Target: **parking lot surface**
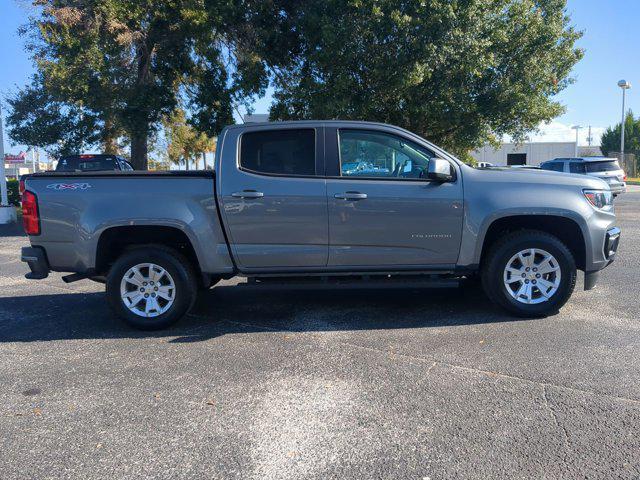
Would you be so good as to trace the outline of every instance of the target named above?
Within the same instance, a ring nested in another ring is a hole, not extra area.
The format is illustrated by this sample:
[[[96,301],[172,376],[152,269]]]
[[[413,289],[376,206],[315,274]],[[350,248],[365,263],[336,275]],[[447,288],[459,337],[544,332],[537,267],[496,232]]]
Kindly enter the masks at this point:
[[[513,319],[495,307],[476,288],[438,289],[341,290],[337,288],[286,290],[235,285],[242,280],[225,281],[200,299],[194,311],[174,329],[151,333],[132,331],[109,313],[100,284],[86,281],[65,285],[57,273],[42,281],[24,280],[25,266],[19,262],[19,250],[27,241],[15,227],[0,227],[0,478],[110,478],[365,479],[540,478],[640,478],[640,188],[635,187],[615,203],[623,236],[616,262],[602,273],[596,290],[582,292],[582,275],[572,299],[557,316],[535,320]]]

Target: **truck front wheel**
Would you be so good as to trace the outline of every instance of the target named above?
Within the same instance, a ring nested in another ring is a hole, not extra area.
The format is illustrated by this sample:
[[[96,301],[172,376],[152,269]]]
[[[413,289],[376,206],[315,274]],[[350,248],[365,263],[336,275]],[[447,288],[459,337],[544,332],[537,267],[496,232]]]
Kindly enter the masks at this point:
[[[107,277],[106,286],[106,294],[108,302],[113,311],[128,324],[139,329],[152,330],[165,328],[175,323],[189,311],[193,305],[197,292],[196,276],[188,260],[177,251],[159,246],[142,246],[125,252],[112,266]]]
[[[482,285],[487,295],[491,300],[516,316],[527,317],[543,317],[557,312],[567,301],[573,292],[576,281],[576,263],[570,251],[557,237],[540,231],[530,230],[524,230],[508,234],[492,246],[482,266]]]

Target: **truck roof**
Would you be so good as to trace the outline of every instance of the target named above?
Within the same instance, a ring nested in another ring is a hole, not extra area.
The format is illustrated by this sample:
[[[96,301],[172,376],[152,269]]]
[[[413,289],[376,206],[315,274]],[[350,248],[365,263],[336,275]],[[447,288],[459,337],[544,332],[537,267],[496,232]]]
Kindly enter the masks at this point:
[[[267,127],[272,126],[276,127],[287,126],[307,126],[336,125],[365,125],[383,127],[390,127],[405,130],[401,127],[380,122],[375,122],[355,120],[297,120],[287,121],[265,122],[248,123],[227,125],[226,129],[236,129],[262,127]]]
[[[606,157],[602,156],[603,157],[568,157],[556,158],[545,163],[557,161],[563,161],[584,162],[597,162],[612,161],[616,161],[619,159],[615,158]]]

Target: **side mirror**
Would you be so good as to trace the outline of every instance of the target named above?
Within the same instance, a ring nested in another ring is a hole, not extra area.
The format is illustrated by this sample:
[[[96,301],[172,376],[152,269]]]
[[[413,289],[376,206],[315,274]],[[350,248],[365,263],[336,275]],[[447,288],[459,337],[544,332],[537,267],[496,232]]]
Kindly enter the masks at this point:
[[[428,168],[427,177],[431,180],[442,183],[447,182],[453,181],[454,177],[454,173],[453,166],[446,160],[439,158],[434,158],[429,161]]]

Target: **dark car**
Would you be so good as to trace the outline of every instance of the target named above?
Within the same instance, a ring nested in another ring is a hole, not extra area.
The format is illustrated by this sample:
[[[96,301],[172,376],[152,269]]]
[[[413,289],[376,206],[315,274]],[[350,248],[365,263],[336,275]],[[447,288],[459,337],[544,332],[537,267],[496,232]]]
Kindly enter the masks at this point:
[[[132,171],[133,169],[130,163],[123,158],[115,155],[107,154],[83,154],[77,155],[62,156],[59,160],[55,170],[63,172],[104,171]]]

